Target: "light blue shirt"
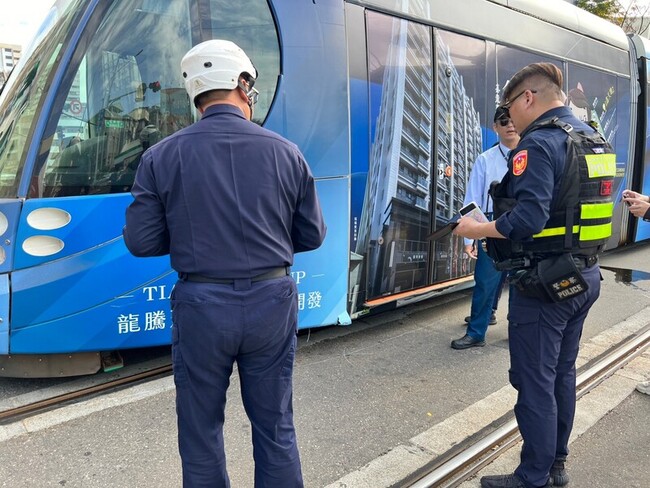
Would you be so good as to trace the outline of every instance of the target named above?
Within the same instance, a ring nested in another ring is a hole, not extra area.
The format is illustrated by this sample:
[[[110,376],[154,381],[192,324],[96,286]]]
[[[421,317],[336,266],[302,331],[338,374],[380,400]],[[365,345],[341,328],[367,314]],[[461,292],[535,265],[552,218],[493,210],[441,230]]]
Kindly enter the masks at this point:
[[[474,202],[486,213],[492,213],[492,199],[488,196],[488,192],[490,185],[493,181],[501,181],[507,170],[507,157],[510,150],[500,142],[499,144],[485,151],[478,156],[471,170],[464,201],[464,205]],[[472,244],[473,240],[465,238],[464,241],[466,246]]]

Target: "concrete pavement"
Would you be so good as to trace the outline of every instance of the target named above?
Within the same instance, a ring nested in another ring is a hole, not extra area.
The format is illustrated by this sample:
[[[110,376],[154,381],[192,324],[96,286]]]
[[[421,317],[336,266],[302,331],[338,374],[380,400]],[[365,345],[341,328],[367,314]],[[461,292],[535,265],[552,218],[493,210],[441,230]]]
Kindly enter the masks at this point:
[[[347,329],[335,328],[301,336],[296,365],[294,407],[307,487],[340,486],[347,477],[368,471],[368,466],[378,466],[390,481],[405,466],[392,455],[404,451],[426,456],[461,440],[491,418],[498,418],[511,407],[512,395],[507,384],[508,361],[505,296],[498,314],[499,324],[490,328],[487,347],[465,351],[451,351],[449,341],[463,334],[462,320],[469,308],[469,293],[461,293],[362,320]],[[166,379],[0,428],[0,487],[133,487],[152,488],[180,486],[180,465],[177,454],[173,383]],[[647,486],[647,464],[636,467],[596,457],[598,443],[584,436],[590,435],[615,448],[622,458],[643,462],[637,456],[647,445],[648,398],[632,391],[637,381],[650,372],[647,354],[600,386],[606,395],[585,407],[586,421],[574,443],[570,466],[574,486]],[[594,357],[620,338],[650,322],[650,280],[644,276],[626,277],[624,272],[604,271],[603,293],[588,320],[583,340],[583,359]],[[233,376],[227,412],[226,442],[233,487],[253,487],[249,426],[238,398],[238,378]],[[598,467],[610,470],[614,479],[622,479],[623,473],[631,473],[629,485],[583,484],[582,462],[588,463],[592,454]],[[605,257],[604,262],[621,268],[649,262],[647,247]],[[346,487],[387,486],[378,475],[370,478],[367,485],[350,483]],[[487,468],[501,471],[509,466],[495,463]],[[412,448],[424,442],[431,453]],[[516,447],[500,460],[519,454]],[[632,426],[630,418],[646,418]],[[595,391],[583,397],[596,399]]]

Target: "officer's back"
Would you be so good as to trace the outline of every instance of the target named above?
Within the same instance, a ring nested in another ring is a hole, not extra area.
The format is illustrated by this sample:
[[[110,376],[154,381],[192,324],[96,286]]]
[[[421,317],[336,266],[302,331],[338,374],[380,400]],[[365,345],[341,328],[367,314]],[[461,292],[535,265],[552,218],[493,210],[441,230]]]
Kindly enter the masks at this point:
[[[207,47],[184,58],[186,85],[191,98],[202,115],[201,120],[154,145],[143,154],[132,191],[136,201],[127,209],[127,224],[124,236],[128,249],[137,256],[171,255],[171,266],[180,273],[216,278],[253,278],[274,269],[293,265],[293,253],[316,249],[323,241],[325,229],[310,170],[296,146],[278,135],[251,122],[258,91],[253,88],[257,71],[247,58],[236,51],[222,53],[219,66],[213,65],[214,56]],[[237,80],[239,70],[255,72]]]
[[[273,267],[293,264],[292,253],[317,247],[323,238],[316,227],[307,235],[293,232],[293,214],[306,194],[305,177],[310,172],[295,145],[277,135],[246,120],[240,110],[231,105],[222,104],[209,107],[199,122],[180,131],[151,148],[141,164],[149,166],[165,209],[170,235],[170,250],[173,268],[183,273],[198,273],[206,276],[235,278],[259,275]],[[317,216],[303,215],[308,218]]]
[[[172,357],[175,383],[179,444],[185,487],[230,487],[225,461],[223,426],[227,391],[235,362],[238,367],[242,400],[251,424],[256,486],[303,488],[302,475],[293,419],[292,377],[296,343],[298,296],[295,280],[288,276],[294,253],[318,248],[326,233],[312,174],[295,145],[251,122],[257,93],[253,86],[259,73],[243,50],[228,40],[209,40],[192,47],[180,62],[187,92],[202,116],[200,121],[153,146],[143,154],[132,191],[134,200],[127,210],[127,224],[124,230],[125,244],[137,256],[171,255],[172,266],[180,273],[172,294]]]

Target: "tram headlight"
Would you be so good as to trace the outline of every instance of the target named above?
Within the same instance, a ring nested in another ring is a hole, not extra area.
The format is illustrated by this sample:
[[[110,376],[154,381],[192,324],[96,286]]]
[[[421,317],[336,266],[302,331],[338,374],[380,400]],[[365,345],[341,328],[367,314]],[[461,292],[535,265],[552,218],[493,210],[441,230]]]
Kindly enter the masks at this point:
[[[30,212],[27,216],[27,223],[33,228],[39,230],[53,230],[61,228],[67,225],[71,220],[71,215],[64,210],[56,208],[51,208],[39,208]]]
[[[4,235],[8,227],[8,220],[4,213],[0,212],[0,236]],[[4,255],[3,257],[3,262],[4,260]]]

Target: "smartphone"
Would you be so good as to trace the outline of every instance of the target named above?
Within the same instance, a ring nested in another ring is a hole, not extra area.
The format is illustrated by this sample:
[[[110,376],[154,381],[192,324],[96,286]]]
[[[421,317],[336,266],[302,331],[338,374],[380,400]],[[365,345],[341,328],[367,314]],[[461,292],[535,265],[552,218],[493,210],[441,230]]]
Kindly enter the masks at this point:
[[[472,211],[478,208],[477,204],[475,202],[471,202],[465,206],[461,208],[459,212],[461,216],[466,216]]]
[[[625,200],[625,198],[628,196],[625,194],[623,194],[621,199],[627,206],[631,206],[631,202]]]
[[[461,216],[465,217],[469,217],[479,222],[489,222],[488,218],[485,215],[481,210],[479,206],[474,202],[470,202],[470,203],[461,208],[459,212]]]

